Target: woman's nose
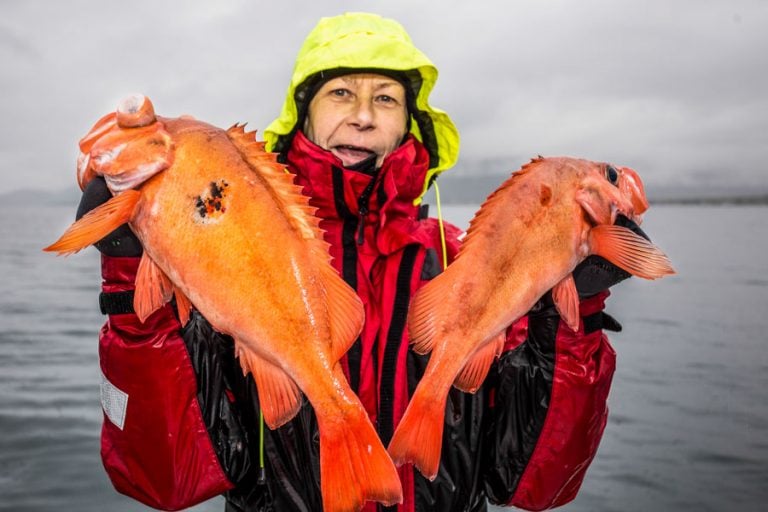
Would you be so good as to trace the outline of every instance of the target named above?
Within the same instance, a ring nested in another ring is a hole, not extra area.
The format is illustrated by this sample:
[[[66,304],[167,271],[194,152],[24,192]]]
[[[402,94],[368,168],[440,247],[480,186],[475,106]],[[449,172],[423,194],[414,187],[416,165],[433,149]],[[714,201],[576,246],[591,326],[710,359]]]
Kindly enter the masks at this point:
[[[361,99],[355,103],[350,116],[350,124],[361,130],[365,130],[373,128],[374,124],[374,114],[372,106],[372,102],[365,99]]]

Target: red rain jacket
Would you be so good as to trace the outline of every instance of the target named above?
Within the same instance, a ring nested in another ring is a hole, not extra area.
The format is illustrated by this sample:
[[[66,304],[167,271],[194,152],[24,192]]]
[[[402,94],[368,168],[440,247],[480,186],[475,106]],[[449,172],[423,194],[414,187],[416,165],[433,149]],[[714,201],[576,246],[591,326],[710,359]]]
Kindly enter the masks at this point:
[[[130,292],[139,259],[103,257],[103,306],[110,316],[99,337],[105,414],[101,456],[116,489],[156,508],[181,509],[227,490],[227,511],[320,510],[317,423],[307,402],[294,420],[275,431],[264,428],[264,469],[259,462],[258,397],[251,377],[243,378],[232,352],[232,339],[215,332],[198,313],[182,330],[170,304],[141,324],[130,310]],[[397,510],[485,511],[487,501],[538,511],[572,501],[598,446],[607,418],[606,402],[616,356],[599,326],[606,292],[581,302],[582,325],[576,334],[560,323],[553,306],[543,304],[509,329],[507,347],[480,390],[472,396],[452,388],[446,410],[441,466],[436,480],[430,483],[409,465],[399,468],[405,501]],[[429,360],[409,350],[406,316],[413,292],[441,271],[441,246],[438,223],[412,202],[420,194],[429,162],[426,150],[412,136],[383,162],[381,169],[345,169],[332,154],[319,148],[298,132],[284,159],[317,210],[336,268],[362,299],[367,317],[362,334],[341,363],[386,447]],[[448,261],[456,256],[461,230],[446,224]],[[370,502],[365,511],[377,510]]]

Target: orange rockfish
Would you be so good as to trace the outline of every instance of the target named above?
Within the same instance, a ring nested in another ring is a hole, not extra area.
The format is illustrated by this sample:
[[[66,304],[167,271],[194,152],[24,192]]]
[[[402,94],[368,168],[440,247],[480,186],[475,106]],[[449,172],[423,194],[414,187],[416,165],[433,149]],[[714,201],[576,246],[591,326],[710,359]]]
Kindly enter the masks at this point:
[[[409,311],[409,335],[415,351],[422,354],[432,351],[427,368],[389,445],[389,452],[397,465],[412,461],[427,478],[434,479],[439,465],[446,398],[451,385],[472,393],[483,383],[491,364],[502,348],[506,328],[529,310],[544,293],[551,289],[555,304],[563,320],[574,330],[579,329],[578,296],[571,273],[577,264],[592,254],[600,255],[634,275],[651,279],[674,273],[666,256],[648,241],[626,228],[613,225],[619,212],[637,221],[648,206],[641,181],[632,169],[570,158],[543,158],[539,157],[516,172],[490,196],[475,215],[456,259],[446,270],[416,293]]]
[[[127,221],[145,248],[136,280],[135,309],[142,321],[174,295],[184,324],[193,305],[219,331],[232,336],[243,371],[253,373],[266,423],[273,430],[291,419],[300,409],[303,391],[315,410],[319,425],[321,490],[324,511],[357,511],[370,499],[389,505],[403,501],[398,473],[375,431],[363,407],[348,384],[338,362],[358,336],[364,322],[364,310],[357,295],[334,270],[313,209],[283,167],[240,125],[226,131],[188,117],[175,119],[157,118],[149,99],[135,95],[121,102],[116,112],[102,118],[82,140],[77,179],[82,189],[95,175],[103,175],[115,196],[74,223],[59,240],[44,250],[67,254],[85,248]]]

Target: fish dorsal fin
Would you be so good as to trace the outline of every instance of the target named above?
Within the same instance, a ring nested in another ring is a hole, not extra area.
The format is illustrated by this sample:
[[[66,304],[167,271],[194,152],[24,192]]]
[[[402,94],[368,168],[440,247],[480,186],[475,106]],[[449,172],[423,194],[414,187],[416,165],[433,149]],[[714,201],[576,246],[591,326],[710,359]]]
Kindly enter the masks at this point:
[[[245,343],[235,339],[235,354],[239,358],[243,374],[252,373],[256,384],[261,408],[266,424],[272,429],[276,429],[290,420],[297,414],[301,406],[301,394],[299,388],[293,380],[284,370],[269,362],[249,348]]]
[[[657,247],[649,241],[625,227],[614,225],[598,225],[590,230],[589,236],[590,252],[603,257],[614,264],[635,276],[651,280],[675,273],[667,256]]]
[[[358,337],[362,329],[365,316],[363,304],[353,289],[344,281],[330,264],[322,263],[320,267],[321,278],[324,285],[328,307],[331,336],[331,347],[332,361],[337,362],[349,349]]]
[[[185,326],[189,320],[190,316],[190,312],[192,307],[190,300],[186,296],[179,288],[174,285],[173,293],[175,297],[177,309],[181,326]]]
[[[285,167],[277,163],[277,155],[265,151],[263,142],[255,141],[255,131],[245,132],[244,125],[235,125],[227,130],[227,135],[240,152],[244,159],[257,174],[262,177],[271,190],[278,203],[283,206],[291,223],[304,239],[319,241],[318,247],[319,251],[325,254],[325,261],[331,261],[328,252],[328,245],[323,241],[322,232],[319,227],[319,220],[315,215],[316,208],[309,206],[309,198],[301,193],[301,187],[294,184],[292,174],[286,172]]]
[[[227,135],[240,152],[244,159],[257,174],[262,177],[273,193],[273,197],[285,210],[286,216],[299,234],[307,243],[309,251],[316,260],[320,262],[320,270],[329,306],[333,358],[337,360],[345,353],[354,342],[361,331],[364,318],[363,306],[356,294],[341,278],[330,263],[329,244],[324,241],[322,231],[319,226],[319,219],[315,216],[316,208],[309,206],[309,198],[301,194],[301,187],[294,184],[293,177],[276,159],[276,154],[266,152],[264,142],[255,141],[255,131],[245,132],[244,125],[236,125],[227,130]]]
[[[504,203],[508,201],[506,191],[514,185],[518,183],[521,177],[526,175],[546,160],[542,157],[532,159],[518,170],[514,172],[495,190],[489,195],[470,221],[465,237],[460,247],[457,258],[474,246],[473,240],[477,238],[482,238],[482,232],[494,223],[485,221],[495,211],[499,203]]]
[[[135,282],[136,286],[134,297],[134,310],[142,323],[155,311],[171,300],[174,290],[174,285],[166,275],[149,256],[145,251],[140,261]]]
[[[462,391],[470,393],[475,393],[479,388],[485,379],[492,363],[496,357],[500,354],[504,346],[506,335],[506,329],[496,336],[489,342],[480,347],[471,357],[459,373],[456,378],[453,385]]]
[[[552,288],[552,296],[554,304],[563,321],[574,331],[578,330],[580,321],[579,306],[579,299],[578,294],[572,274],[570,273]]]
[[[110,199],[105,203],[92,210],[70,226],[58,240],[42,250],[49,252],[56,252],[61,255],[74,253],[97,242],[119,227],[132,219],[134,210],[141,194],[137,191],[129,190]]]

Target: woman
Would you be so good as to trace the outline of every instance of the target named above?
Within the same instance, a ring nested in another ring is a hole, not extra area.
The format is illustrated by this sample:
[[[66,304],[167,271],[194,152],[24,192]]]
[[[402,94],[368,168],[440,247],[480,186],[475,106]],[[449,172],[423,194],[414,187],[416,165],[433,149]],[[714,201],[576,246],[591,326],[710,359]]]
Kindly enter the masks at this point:
[[[447,114],[430,106],[429,95],[438,75],[435,66],[417,49],[399,23],[369,14],[348,14],[320,20],[300,50],[281,115],[264,132],[269,149],[276,152],[316,208],[336,268],[362,299],[367,319],[360,337],[341,362],[386,447],[428,360],[409,350],[406,315],[413,292],[441,271],[443,258],[450,262],[458,250],[460,230],[427,217],[420,200],[438,174],[456,163],[459,135]],[[182,329],[170,304],[141,324],[131,309],[131,293],[141,247],[126,226],[96,244],[103,254],[101,309],[110,315],[100,337],[105,418],[101,453],[116,489],[158,508],[183,508],[226,490],[227,511],[320,510],[317,423],[306,400],[297,417],[276,431],[260,428],[258,396],[251,377],[241,377],[230,339],[215,332],[199,313]],[[594,455],[606,421],[606,401],[616,357],[602,331],[607,288],[627,276],[614,267],[584,265],[580,270],[579,289],[590,296],[581,302],[582,326],[577,333],[559,327],[559,316],[545,297],[527,317],[509,329],[507,348],[480,390],[472,395],[452,389],[446,410],[442,457],[437,478],[430,483],[409,465],[399,469],[405,499],[397,510],[482,511],[490,502],[535,510],[560,505],[572,500]],[[80,214],[109,197],[102,180],[96,180],[86,189]]]

